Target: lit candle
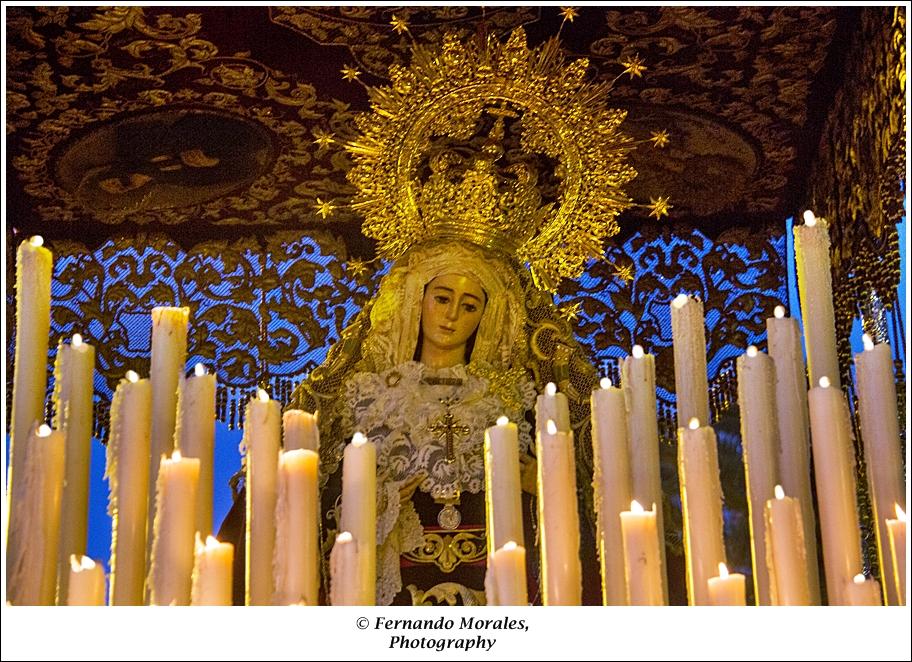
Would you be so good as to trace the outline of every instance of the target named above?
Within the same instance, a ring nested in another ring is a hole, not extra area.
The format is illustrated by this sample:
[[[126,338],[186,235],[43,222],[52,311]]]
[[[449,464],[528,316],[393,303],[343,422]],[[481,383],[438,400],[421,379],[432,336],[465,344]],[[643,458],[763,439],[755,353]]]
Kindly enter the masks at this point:
[[[492,554],[512,540],[524,540],[522,513],[518,432],[517,426],[504,417],[499,417],[496,425],[485,429],[484,451],[485,463],[485,492],[488,553]]]
[[[886,519],[891,553],[891,560],[898,599],[898,604],[902,605],[906,604],[906,519],[906,514],[899,504],[895,504],[896,519]]]
[[[773,497],[773,492],[778,479],[777,452],[779,444],[775,395],[775,371],[772,358],[759,352],[755,346],[750,346],[745,354],[738,357],[736,363],[741,431],[751,544],[754,591],[756,605],[771,605],[770,578],[765,561],[765,551],[766,527],[764,514],[766,502]]]
[[[881,588],[879,582],[874,579],[868,579],[862,574],[857,574],[850,580],[845,583],[844,593],[847,605],[852,606],[881,606]]]
[[[630,510],[619,513],[622,531],[627,597],[627,604],[638,606],[666,605],[663,589],[662,575],[665,569],[662,564],[656,527],[656,508],[654,503],[651,511],[644,511],[638,501],[633,500],[630,505]]]
[[[317,605],[319,588],[319,516],[318,455],[315,451],[304,449],[281,452],[279,463],[279,490],[276,519],[275,591],[272,604],[287,605],[298,604]]]
[[[374,605],[376,601],[376,465],[376,447],[361,432],[356,432],[351,442],[345,448],[343,456],[341,530],[350,532],[357,544],[357,556],[359,564],[359,586],[358,601],[352,604],[365,605]]]
[[[337,536],[330,555],[330,604],[334,606],[356,606],[363,605],[363,564],[359,558],[359,553],[362,549],[350,532],[344,531]]]
[[[79,334],[74,334],[71,344],[59,343],[55,365],[54,408],[56,413],[54,427],[63,431],[66,439],[64,484],[61,507],[61,521],[60,544],[58,552],[58,603],[67,604],[68,581],[71,575],[70,557],[74,554],[81,556],[86,548],[89,474],[93,420],[93,379],[95,355],[95,348],[84,342]]]
[[[719,576],[709,578],[707,583],[710,600],[710,604],[714,606],[746,606],[746,600],[745,575],[738,573],[729,573],[725,563],[719,562],[718,567]]]
[[[663,513],[662,509],[663,497],[661,478],[655,379],[655,356],[645,353],[641,345],[633,345],[632,356],[624,358],[621,377],[627,410],[628,442],[631,476],[631,498],[643,503],[655,503],[657,545],[660,551],[660,575],[662,584],[663,600],[667,603],[667,588]]]
[[[884,344],[876,345],[865,335],[865,350],[855,355],[856,378],[860,424],[873,517],[876,524],[876,536],[882,584],[885,590],[885,605],[899,605],[896,579],[891,561],[886,521],[893,514],[895,504],[903,505],[905,501],[905,487],[903,477],[903,458],[901,453],[898,418],[897,398],[890,345]]]
[[[726,562],[723,532],[722,497],[715,433],[711,427],[700,427],[698,419],[692,418],[687,428],[678,428],[678,470],[683,517],[683,528],[688,600],[691,605],[712,605],[707,586],[708,579],[713,576],[720,563]]]
[[[10,520],[8,524],[8,550],[22,546],[16,538],[21,527],[17,519],[19,511],[13,505],[21,499],[26,487],[23,482],[14,479],[24,471],[28,440],[34,425],[44,420],[44,401],[47,384],[48,341],[50,330],[51,279],[53,267],[52,253],[43,246],[43,239],[38,235],[20,243],[17,253],[16,274],[16,296],[15,353],[12,402],[9,425],[10,438],[7,486],[10,509]]]
[[[546,385],[544,393],[537,396],[535,417],[537,430],[542,430],[548,420],[554,421],[558,430],[566,432],[571,430],[568,398],[565,394],[557,391],[557,387],[552,381]]]
[[[270,399],[266,392],[260,388],[256,397],[251,397],[246,410],[242,445],[246,446],[246,487],[247,509],[245,599],[247,605],[267,605],[271,603],[273,588],[273,561],[275,545],[275,516],[277,497],[278,465],[281,430],[281,414],[279,402]]]
[[[302,410],[288,410],[283,413],[283,438],[285,450],[307,449],[319,453],[319,433],[318,428],[319,412],[312,414]]]
[[[197,490],[195,530],[206,536],[212,530],[213,480],[216,391],[216,375],[207,373],[204,366],[198,363],[195,367],[193,376],[186,378],[181,374],[178,382],[177,415],[175,434],[175,445],[184,458],[194,458],[199,460],[199,481]]]
[[[597,517],[597,545],[599,552],[602,582],[603,605],[627,605],[624,550],[620,514],[630,502],[630,474],[624,393],[618,388],[613,387],[609,378],[602,378],[599,388],[593,390],[591,397],[591,416],[594,471],[595,506]]]
[[[683,427],[692,417],[704,422],[709,422],[709,404],[703,303],[697,299],[681,294],[670,303],[674,354],[675,390],[678,427]]]
[[[145,573],[147,522],[147,502],[149,498],[151,407],[151,385],[148,379],[140,379],[134,371],[128,371],[126,378],[117,386],[112,400],[109,439],[106,451],[106,477],[109,481],[109,512],[112,518],[110,597],[109,603],[114,606],[143,604]]]
[[[67,584],[69,588],[66,605],[71,606],[105,606],[105,575],[103,567],[86,556],[79,556],[72,554],[69,560],[69,576]]]
[[[830,258],[830,241],[825,220],[816,218],[809,209],[804,215],[804,225],[796,224],[793,228],[799,294],[807,354],[809,385],[815,387],[821,377],[827,377],[836,388],[840,388],[840,375],[837,357]]]
[[[777,485],[775,489],[775,498],[767,501],[765,512],[766,534],[766,562],[770,580],[771,604],[787,606],[806,606],[812,604],[808,580],[806,547],[803,540],[804,534],[802,515],[798,501],[790,497],[786,497],[781,486]],[[816,566],[816,558],[812,561]]]
[[[541,536],[541,561],[543,605],[581,605],[581,568],[579,554],[579,519],[576,495],[576,481],[574,452],[572,432],[560,432],[553,420],[548,420],[544,429],[537,432],[537,448],[538,508]]]
[[[234,548],[233,544],[220,542],[211,535],[207,536],[205,544],[201,542],[199,532],[195,537],[195,552],[191,606],[232,606],[232,591]]]
[[[526,580],[525,549],[514,541],[508,541],[504,546],[494,552],[489,558],[490,566],[489,570],[493,580],[495,597],[494,601],[488,600],[488,605],[505,606],[528,606],[528,601]]]
[[[160,606],[189,605],[191,594],[195,535],[197,531],[195,509],[200,469],[200,460],[196,458],[182,458],[180,451],[175,450],[170,457],[161,457],[156,492],[156,510],[150,572],[150,604]]]
[[[828,378],[822,377],[819,386],[811,389],[808,394],[812,439],[812,445],[823,551],[824,567],[829,603],[835,605],[847,604],[846,588],[850,583],[858,568],[862,567],[860,529],[856,497],[855,461],[849,410],[841,390],[831,386]]]
[[[805,549],[804,557],[813,561],[805,565],[808,574],[807,579],[811,605],[820,605],[820,588],[817,549],[816,520],[811,489],[810,460],[810,439],[807,396],[807,376],[802,352],[799,327],[796,319],[785,317],[785,308],[777,305],[773,317],[766,320],[769,354],[775,363],[777,424],[779,432],[778,464],[781,483],[786,493],[797,499],[800,505]]]
[[[55,604],[61,499],[64,473],[65,438],[63,432],[52,430],[48,425],[36,425],[26,443],[28,448],[20,476],[23,480],[21,497],[12,505],[18,530],[10,533],[9,540],[16,540],[16,546],[9,545],[7,558],[8,600],[15,605],[36,605],[49,606]]]

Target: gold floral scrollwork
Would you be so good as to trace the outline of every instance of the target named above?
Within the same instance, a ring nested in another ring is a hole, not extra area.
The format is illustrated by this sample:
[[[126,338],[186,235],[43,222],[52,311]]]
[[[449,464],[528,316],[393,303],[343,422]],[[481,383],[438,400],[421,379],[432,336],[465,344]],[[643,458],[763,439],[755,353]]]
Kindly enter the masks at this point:
[[[463,606],[483,606],[487,604],[485,595],[483,591],[475,590],[454,582],[445,582],[434,586],[426,591],[419,590],[413,583],[407,586],[412,598],[412,606],[438,606],[444,603],[454,607],[460,599]]]
[[[485,558],[486,552],[486,543],[483,528],[476,529],[464,529],[457,532],[444,534],[433,532],[425,532],[424,537],[425,541],[423,545],[403,555],[411,561],[422,564],[433,563],[444,573],[450,573],[462,563],[473,563]]]

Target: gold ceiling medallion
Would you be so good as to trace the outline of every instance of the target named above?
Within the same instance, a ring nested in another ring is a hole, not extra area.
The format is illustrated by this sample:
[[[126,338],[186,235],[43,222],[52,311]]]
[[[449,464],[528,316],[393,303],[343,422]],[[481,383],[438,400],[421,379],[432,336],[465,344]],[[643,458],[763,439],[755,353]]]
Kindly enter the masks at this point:
[[[422,241],[443,236],[463,239],[514,256],[529,267],[537,287],[554,292],[561,279],[579,276],[587,259],[603,256],[602,240],[619,232],[616,216],[633,203],[622,188],[637,174],[626,160],[635,143],[619,130],[626,112],[606,106],[612,83],[588,80],[588,59],[566,60],[556,37],[533,50],[527,47],[525,31],[519,28],[503,44],[494,36],[462,43],[453,33],[445,36],[439,49],[415,44],[410,66],[390,68],[391,87],[370,88],[372,112],[358,117],[359,137],[345,144],[355,164],[347,176],[358,190],[351,206],[364,215],[363,233],[378,240],[378,254],[392,260]]]

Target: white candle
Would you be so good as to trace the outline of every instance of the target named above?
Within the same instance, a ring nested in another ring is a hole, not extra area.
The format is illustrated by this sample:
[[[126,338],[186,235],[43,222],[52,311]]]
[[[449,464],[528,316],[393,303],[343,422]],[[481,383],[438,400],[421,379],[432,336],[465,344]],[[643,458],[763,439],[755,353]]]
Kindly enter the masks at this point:
[[[151,385],[148,379],[140,380],[134,371],[128,371],[126,379],[122,380],[115,391],[111,404],[110,432],[106,452],[107,459],[105,476],[109,481],[109,513],[112,517],[110,605],[143,605],[147,525],[147,502],[149,498],[151,407]]]
[[[655,356],[644,353],[642,346],[633,345],[632,355],[623,360],[621,377],[627,410],[628,442],[631,472],[631,498],[641,503],[655,504],[657,542],[660,552],[660,574],[662,585],[663,599],[667,604],[667,587],[663,509],[663,494],[661,478],[655,379]]]
[[[182,457],[199,459],[199,482],[197,490],[195,530],[206,536],[212,530],[213,484],[216,390],[216,375],[207,373],[203,364],[196,364],[193,376],[186,378],[181,374],[178,384],[177,417],[175,432],[175,447],[180,450]]]
[[[553,420],[547,420],[544,430],[539,430],[537,434],[538,510],[541,535],[541,561],[543,605],[581,605],[581,567],[579,553],[579,519],[576,495],[576,482],[573,437],[572,432],[559,432]]]
[[[718,569],[719,575],[708,579],[707,586],[711,606],[746,606],[746,600],[745,575],[738,573],[729,573],[725,563],[718,563]]]
[[[808,577],[806,547],[803,540],[804,534],[801,509],[797,499],[786,497],[781,486],[777,485],[775,489],[775,498],[767,500],[765,512],[766,536],[766,563],[770,578],[771,605],[796,606],[812,605]],[[811,561],[816,565],[816,558]]]
[[[374,605],[376,601],[376,519],[376,446],[362,434],[358,432],[345,448],[343,456],[341,529],[351,533],[357,545],[357,556],[359,564],[359,586],[358,601],[354,604],[365,605]]]
[[[205,544],[201,542],[198,532],[195,539],[195,552],[191,606],[232,606],[232,591],[234,547],[231,543],[222,543],[212,536],[207,536]]]
[[[500,417],[496,425],[486,429],[484,445],[485,469],[485,492],[488,553],[492,554],[512,540],[524,540],[522,513],[518,431],[517,426],[504,417]]]
[[[50,324],[51,281],[53,266],[52,252],[43,247],[43,240],[39,235],[20,243],[17,253],[16,276],[16,299],[15,350],[13,398],[9,424],[10,437],[7,494],[11,506],[8,527],[8,549],[21,547],[16,538],[21,527],[17,520],[18,512],[12,505],[21,500],[25,487],[23,482],[14,479],[25,470],[26,446],[33,427],[44,420],[44,402],[47,385],[48,343]]]
[[[283,438],[285,450],[307,449],[319,453],[319,432],[318,428],[319,412],[312,414],[302,410],[288,410],[283,413]]]
[[[544,393],[537,396],[535,413],[537,430],[543,430],[548,420],[554,421],[558,431],[569,432],[571,428],[568,399],[566,395],[557,391],[557,386],[553,383],[549,382],[546,386]]]
[[[700,427],[698,419],[691,419],[687,428],[678,428],[678,470],[682,507],[686,574],[689,605],[712,605],[707,586],[708,579],[715,574],[720,563],[726,562],[723,532],[722,496],[715,433],[711,427]]]
[[[505,606],[528,606],[526,575],[526,553],[524,547],[520,546],[514,541],[508,541],[504,546],[494,552],[489,558],[490,570],[494,585],[495,600],[488,599],[488,605]]]
[[[825,219],[817,219],[809,210],[805,215],[805,224],[793,226],[793,231],[799,293],[807,354],[809,385],[814,388],[822,377],[827,377],[836,388],[840,388],[840,375],[837,356],[830,259],[830,242]]]
[[[182,458],[180,451],[175,450],[170,457],[161,457],[156,493],[156,510],[150,572],[150,604],[159,606],[186,605],[190,603],[196,527],[195,508],[200,469],[200,460],[196,458]]]
[[[330,557],[330,604],[334,606],[354,606],[363,605],[363,564],[358,557],[362,547],[354,538],[350,532],[345,531],[337,535]]]
[[[776,406],[779,435],[778,463],[780,479],[785,492],[798,500],[801,510],[801,519],[803,524],[804,556],[811,561],[806,566],[808,575],[807,580],[811,605],[820,605],[820,588],[817,549],[816,520],[812,497],[810,467],[810,436],[807,397],[807,376],[801,347],[800,330],[796,319],[785,317],[785,308],[777,305],[773,317],[766,320],[769,354],[775,363],[776,385]]]
[[[906,514],[899,505],[895,504],[896,519],[887,519],[886,521],[891,552],[890,556],[898,599],[898,604],[906,605]]]
[[[302,449],[281,452],[279,463],[279,493],[276,514],[275,591],[272,604],[289,605],[300,604],[317,605],[319,588],[319,515],[318,456],[315,451]]]
[[[610,379],[602,378],[599,388],[593,390],[591,397],[591,416],[594,469],[595,506],[597,517],[597,540],[602,581],[602,596],[604,605],[627,605],[627,590],[625,578],[625,562],[620,514],[630,502],[630,474],[624,393],[611,385]]]
[[[633,500],[630,505],[630,510],[619,513],[622,531],[627,597],[627,603],[634,606],[653,606],[666,604],[663,589],[663,579],[664,567],[662,563],[656,527],[657,518],[655,503],[650,511],[645,511],[637,501]]]
[[[865,350],[855,355],[856,377],[859,415],[871,504],[874,520],[882,584],[885,590],[885,605],[898,605],[899,601],[890,553],[886,524],[887,518],[893,515],[895,504],[905,505],[905,491],[898,419],[897,398],[893,369],[892,354],[888,344],[874,345],[865,334]]]
[[[103,566],[97,564],[87,556],[79,556],[72,554],[69,560],[69,575],[67,584],[69,588],[66,605],[71,606],[105,606],[105,575]]]
[[[55,379],[54,396],[56,417],[53,426],[63,431],[66,439],[65,462],[65,474],[61,508],[61,528],[58,555],[58,603],[67,604],[68,584],[71,573],[70,557],[74,554],[81,556],[86,548],[89,474],[93,420],[93,379],[95,355],[95,348],[83,342],[80,334],[75,334],[70,344],[59,343],[55,365]]]
[[[247,605],[268,605],[271,601],[273,590],[273,561],[275,545],[275,515],[277,498],[278,462],[281,431],[281,415],[279,403],[270,399],[267,393],[261,389],[256,397],[251,398],[246,409],[243,438],[246,449],[246,551],[245,600]]]
[[[845,604],[852,606],[881,606],[881,588],[879,582],[873,579],[866,579],[863,574],[857,574],[849,581],[845,582],[844,594],[846,600]]]
[[[766,502],[771,499],[778,479],[777,450],[779,445],[775,395],[775,371],[772,359],[751,346],[744,355],[739,356],[736,361],[743,458],[747,496],[755,600],[757,605],[771,605],[769,572],[765,562],[765,551],[766,527],[764,514]]]
[[[177,414],[178,380],[184,369],[186,359],[189,307],[154,307],[151,312],[152,323],[150,363],[150,377],[152,393],[151,454],[153,460],[150,464],[150,485],[155,486],[160,465],[159,458],[163,455],[170,455],[174,448],[174,436]],[[148,520],[149,531],[148,544],[151,547],[155,502],[150,498]]]
[[[63,432],[52,430],[48,425],[36,425],[26,444],[25,462],[21,468],[22,492],[12,505],[18,530],[10,532],[9,541],[16,540],[16,546],[9,545],[7,558],[8,600],[15,605],[36,605],[49,606],[55,604],[57,568],[56,560],[59,541],[60,512],[64,473],[65,438]]]
[[[826,377],[820,379],[820,386],[810,389],[808,395],[812,437],[812,442],[825,574],[829,604],[835,605],[847,604],[846,589],[858,569],[862,567],[860,529],[856,497],[855,461],[849,410],[841,390],[830,385]]]
[[[671,316],[674,352],[675,390],[678,428],[686,425],[693,417],[702,422],[709,422],[709,403],[703,304],[698,299],[681,294],[671,302]]]

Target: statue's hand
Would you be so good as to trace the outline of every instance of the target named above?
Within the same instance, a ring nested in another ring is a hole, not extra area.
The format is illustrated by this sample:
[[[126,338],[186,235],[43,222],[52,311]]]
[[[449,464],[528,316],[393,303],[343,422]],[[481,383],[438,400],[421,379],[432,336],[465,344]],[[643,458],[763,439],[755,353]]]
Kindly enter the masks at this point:
[[[403,502],[411,498],[414,492],[422,481],[427,477],[427,473],[421,472],[410,479],[399,488],[400,497],[400,501]]]
[[[537,495],[537,461],[535,457],[527,454],[521,454],[520,461],[521,485],[523,490],[533,495]]]

